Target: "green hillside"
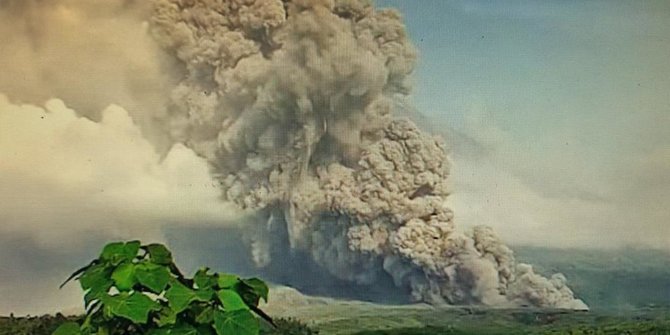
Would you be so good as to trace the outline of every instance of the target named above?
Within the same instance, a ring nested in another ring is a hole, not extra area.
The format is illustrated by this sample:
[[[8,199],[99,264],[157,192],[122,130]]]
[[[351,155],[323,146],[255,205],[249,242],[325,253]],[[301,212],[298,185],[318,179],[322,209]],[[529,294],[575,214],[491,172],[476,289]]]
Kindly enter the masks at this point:
[[[670,306],[670,253],[652,250],[631,249],[609,250],[569,250],[527,247],[516,247],[515,251],[519,260],[534,265],[537,271],[544,274],[560,272],[566,275],[570,288],[592,308],[601,309],[630,309],[657,305],[662,306]]]

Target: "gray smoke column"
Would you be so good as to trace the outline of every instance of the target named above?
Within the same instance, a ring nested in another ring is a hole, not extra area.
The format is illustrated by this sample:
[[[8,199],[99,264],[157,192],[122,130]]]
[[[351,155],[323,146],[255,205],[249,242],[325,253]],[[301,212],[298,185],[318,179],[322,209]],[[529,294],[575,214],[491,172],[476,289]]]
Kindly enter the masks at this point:
[[[173,140],[183,142],[210,162],[224,189],[224,198],[266,218],[250,229],[253,233],[250,249],[259,267],[273,262],[271,250],[278,228],[285,229],[291,249],[305,252],[332,275],[356,284],[372,284],[383,275],[390,275],[399,288],[408,290],[414,300],[438,304],[481,304],[495,306],[531,306],[583,309],[588,307],[574,296],[561,274],[548,279],[535,274],[530,266],[516,263],[512,252],[487,227],[478,227],[468,235],[455,232],[452,212],[446,205],[449,162],[441,140],[419,130],[411,121],[402,118],[404,101],[411,91],[409,80],[418,54],[408,39],[400,15],[394,10],[376,10],[369,0],[156,0],[151,24],[154,37],[180,64],[184,79],[172,90],[172,103],[166,122]]]

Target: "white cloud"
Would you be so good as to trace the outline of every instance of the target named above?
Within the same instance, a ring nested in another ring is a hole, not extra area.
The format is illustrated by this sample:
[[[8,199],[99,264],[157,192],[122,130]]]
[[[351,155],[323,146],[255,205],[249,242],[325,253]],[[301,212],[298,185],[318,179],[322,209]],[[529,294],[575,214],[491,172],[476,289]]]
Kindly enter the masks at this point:
[[[23,271],[21,261],[13,260],[10,252],[0,253],[0,264],[5,265],[0,283],[0,291],[4,297],[0,305],[0,314],[15,312],[33,313],[47,311],[61,305],[59,301],[64,293],[55,291],[59,282],[73,269],[80,265],[72,262],[82,259],[81,254],[94,255],[102,240],[140,238],[145,242],[162,240],[161,227],[168,224],[212,224],[230,221],[239,213],[219,200],[220,191],[211,177],[207,163],[182,145],[175,145],[163,159],[142,135],[125,110],[113,105],[103,110],[100,123],[79,116],[59,100],[49,100],[44,108],[28,105],[16,105],[0,94],[0,234],[5,247],[16,244],[26,252],[24,261],[30,263],[54,253],[63,255],[67,260]],[[39,286],[42,293],[55,299],[38,304],[31,300],[22,302],[17,292],[26,293],[34,289]]]
[[[99,123],[77,115],[60,100],[51,100],[46,103],[46,109],[28,105],[13,105],[5,97],[0,97],[0,206],[3,223],[0,230],[26,230],[45,237],[40,240],[47,242],[56,234],[67,234],[81,230],[125,233],[129,229],[141,234],[154,232],[159,222],[211,222],[230,216],[230,209],[226,210],[219,199],[219,190],[210,175],[207,163],[182,145],[175,145],[163,159],[142,135],[123,108],[113,105],[104,110]],[[61,225],[66,217],[71,219],[65,227]]]

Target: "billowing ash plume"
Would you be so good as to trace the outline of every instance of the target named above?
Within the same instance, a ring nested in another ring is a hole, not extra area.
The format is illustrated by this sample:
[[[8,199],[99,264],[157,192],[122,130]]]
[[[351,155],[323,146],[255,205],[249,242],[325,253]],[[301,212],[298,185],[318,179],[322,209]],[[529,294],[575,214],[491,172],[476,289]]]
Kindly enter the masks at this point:
[[[271,250],[278,227],[286,231],[291,249],[305,253],[334,276],[358,284],[373,284],[380,276],[390,275],[397,286],[406,289],[415,300],[433,303],[552,307],[582,309],[587,305],[574,297],[561,274],[548,279],[534,273],[530,266],[516,263],[512,252],[488,228],[478,227],[469,236],[454,231],[453,214],[446,205],[449,162],[441,140],[420,131],[412,122],[392,114],[402,114],[403,101],[410,92],[409,79],[418,55],[406,35],[399,13],[391,10],[376,10],[369,0],[156,0],[151,24],[156,40],[182,64],[183,79],[174,89],[167,123],[173,140],[184,142],[212,164],[223,185],[225,199],[263,215],[268,219],[252,229],[251,251],[259,267],[273,262]]]

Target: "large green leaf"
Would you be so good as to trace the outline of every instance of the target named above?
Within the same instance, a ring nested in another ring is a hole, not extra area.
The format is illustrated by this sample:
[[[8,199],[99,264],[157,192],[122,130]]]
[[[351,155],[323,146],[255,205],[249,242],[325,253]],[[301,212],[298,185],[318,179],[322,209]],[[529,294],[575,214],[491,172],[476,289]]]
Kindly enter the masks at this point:
[[[234,288],[242,298],[248,305],[254,306],[258,306],[261,297],[266,301],[267,299],[269,290],[267,286],[264,282],[259,279],[255,278],[240,280],[239,284],[236,284]]]
[[[157,311],[161,308],[159,304],[144,294],[137,292],[128,293],[126,292],[122,292],[115,296],[107,296],[102,298],[105,307],[104,308],[107,315],[118,316],[123,317],[136,323],[145,324],[148,320],[148,316],[151,311]]]
[[[201,289],[206,289],[210,288],[215,285],[217,281],[216,277],[212,274],[208,273],[209,268],[200,268],[196,273],[193,278],[196,285]]]
[[[100,288],[111,282],[110,276],[112,272],[112,267],[105,264],[97,264],[92,266],[85,271],[79,279],[80,284],[83,290],[87,290],[93,288]]]
[[[217,335],[257,335],[259,332],[259,321],[247,310],[238,310],[227,312],[217,311],[214,317],[214,324]]]
[[[216,335],[211,325],[207,325],[203,324],[204,325],[199,325],[196,327],[199,335]]]
[[[182,325],[178,325],[171,329],[169,333],[167,334],[174,335],[198,335],[198,331],[193,327],[191,325],[183,324]]]
[[[172,254],[164,245],[155,243],[157,244],[150,244],[146,246],[147,251],[150,257],[150,260],[154,263],[162,265],[170,265],[173,261]]]
[[[187,324],[178,324],[151,330],[148,334],[151,335],[199,335],[199,331],[192,326]]]
[[[86,270],[79,279],[80,284],[82,288],[86,292],[84,296],[85,308],[93,301],[99,299],[103,296],[105,296],[114,283],[110,278],[112,271],[112,267],[106,264],[96,264]]]
[[[207,302],[207,301],[211,300],[212,296],[214,295],[214,291],[211,289],[197,289],[195,291],[198,302],[199,301]]]
[[[172,277],[168,269],[164,266],[146,262],[135,265],[135,276],[140,284],[146,287],[154,293],[159,294],[163,291]]]
[[[140,241],[131,241],[126,243],[122,242],[116,242],[107,244],[104,248],[100,256],[102,260],[108,261],[115,265],[117,265],[124,261],[132,261],[136,257],[140,247]]]
[[[160,310],[157,322],[158,326],[161,327],[175,324],[177,320],[177,313],[172,309],[169,307],[165,306]]]
[[[216,309],[215,308],[211,306],[207,306],[199,312],[196,316],[195,321],[200,324],[206,324],[204,325],[211,324],[214,320],[214,315],[216,311]]]
[[[114,271],[111,276],[117,289],[120,291],[130,291],[137,282],[135,275],[135,264],[128,262],[124,262],[119,265]]]
[[[231,288],[236,285],[239,281],[239,277],[235,275],[222,273],[218,275],[218,284],[219,288],[223,289],[227,288]]]
[[[109,280],[103,285],[98,285],[88,290],[84,296],[85,307],[88,308],[90,303],[96,300],[100,300],[104,296],[106,296],[110,289],[113,285],[113,281]]]
[[[165,296],[168,300],[169,306],[177,313],[181,312],[187,308],[189,304],[197,298],[195,291],[187,287],[177,280],[173,280],[170,284],[170,288],[166,291]]]
[[[232,311],[244,309],[250,309],[237,292],[231,289],[223,289],[219,291],[218,290],[217,295],[225,310],[228,311]]]
[[[95,334],[99,324],[100,325],[105,322],[103,314],[104,312],[104,308],[98,308],[91,313],[88,313],[85,318],[81,325],[81,331],[83,335]]]
[[[76,322],[67,322],[62,324],[51,334],[54,335],[79,335],[81,334],[80,327]]]
[[[250,279],[246,279],[242,280],[243,283],[251,288],[252,288],[253,292],[260,297],[266,302],[267,302],[269,292],[269,288],[265,282],[258,278],[248,278]]]
[[[180,328],[176,328],[172,330],[169,334],[172,335],[198,335],[199,333],[196,329],[191,326],[187,326],[187,327]]]

